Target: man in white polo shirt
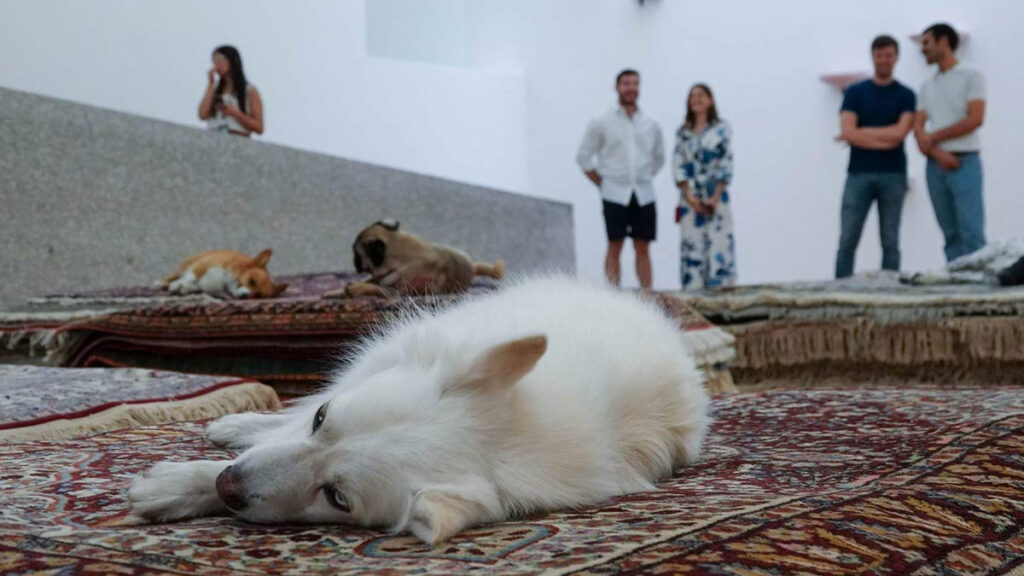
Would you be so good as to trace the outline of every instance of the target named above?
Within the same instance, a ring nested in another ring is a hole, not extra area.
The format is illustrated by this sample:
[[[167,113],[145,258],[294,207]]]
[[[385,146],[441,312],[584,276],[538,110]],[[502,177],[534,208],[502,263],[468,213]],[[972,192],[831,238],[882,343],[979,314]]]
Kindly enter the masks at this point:
[[[983,75],[977,70],[963,66],[954,55],[959,43],[959,36],[951,26],[939,23],[927,28],[922,36],[922,51],[928,63],[938,65],[938,73],[923,84],[919,96],[914,131],[921,152],[928,157],[926,172],[929,191],[936,217],[945,238],[945,254],[947,261],[974,252],[985,245],[982,187],[983,180],[978,129],[984,121],[986,89]]]
[[[620,256],[626,235],[632,237],[636,256],[636,270],[641,288],[650,289],[652,285],[652,270],[648,244],[656,238],[656,221],[655,198],[652,179],[664,164],[663,142],[660,126],[638,110],[639,75],[636,71],[627,69],[618,74],[616,81],[618,105],[590,122],[577,154],[577,162],[587,176],[601,191],[608,243],[605,265],[605,273],[610,283],[619,286],[621,277]]]

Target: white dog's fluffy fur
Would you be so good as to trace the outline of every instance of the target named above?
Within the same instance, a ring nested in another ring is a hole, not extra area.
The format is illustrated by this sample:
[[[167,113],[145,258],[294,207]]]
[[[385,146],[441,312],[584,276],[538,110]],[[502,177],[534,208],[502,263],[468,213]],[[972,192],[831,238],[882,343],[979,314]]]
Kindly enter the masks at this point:
[[[241,414],[220,418],[207,431],[217,444],[249,448],[234,461],[162,462],[134,480],[128,493],[136,515],[165,522],[232,510],[241,519],[263,523],[296,522],[340,523],[410,532],[431,545],[445,540],[468,526],[499,521],[525,512],[591,505],[612,496],[655,489],[653,483],[697,458],[709,422],[707,393],[680,331],[656,306],[631,294],[567,279],[551,278],[523,282],[434,315],[423,315],[398,323],[364,344],[361,354],[323,391],[276,415]]]

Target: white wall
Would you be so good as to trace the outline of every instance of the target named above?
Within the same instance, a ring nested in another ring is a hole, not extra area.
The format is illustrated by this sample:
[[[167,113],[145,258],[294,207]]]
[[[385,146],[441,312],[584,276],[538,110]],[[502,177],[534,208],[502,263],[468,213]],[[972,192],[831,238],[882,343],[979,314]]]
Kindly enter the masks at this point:
[[[366,3],[366,24],[367,52],[372,56],[393,58],[461,66],[468,66],[470,61],[467,24],[469,14],[465,0],[430,0],[425,2],[405,0],[373,0]]]
[[[943,19],[972,35],[960,56],[986,72],[989,84],[988,121],[983,131],[988,233],[993,240],[1019,234],[1024,194],[1018,194],[1014,169],[1020,155],[1016,135],[1024,125],[1024,111],[1012,104],[1024,90],[1023,45],[1024,6],[1012,0],[916,0],[839,3],[814,0],[697,2],[648,0],[642,8],[634,0],[372,0],[367,10],[360,0],[312,0],[286,4],[269,0],[171,1],[0,0],[0,85],[192,124],[212,46],[228,41],[241,47],[249,76],[262,90],[268,111],[266,140],[574,203],[579,271],[600,277],[605,240],[597,195],[572,160],[587,119],[614,104],[613,77],[623,66],[642,71],[641,104],[671,138],[682,117],[686,92],[692,83],[706,80],[715,91],[720,111],[734,125],[737,169],[732,194],[736,221],[740,278],[743,283],[831,276],[838,233],[838,211],[848,151],[832,142],[838,122],[839,92],[817,80],[821,73],[870,69],[869,42],[883,31],[899,38],[904,52],[896,76],[915,89],[930,74],[909,35]],[[942,265],[941,239],[927,196],[921,159],[911,143],[908,148],[913,185],[904,210],[902,241],[904,269],[919,269]],[[676,197],[667,167],[658,178],[660,240],[654,245],[656,286],[678,287],[677,232],[670,220]],[[875,220],[870,219],[858,256],[858,270],[877,268],[880,258]],[[373,53],[407,60],[370,57]]]
[[[687,90],[698,80],[712,85],[720,112],[734,125],[736,173],[733,189],[740,281],[745,283],[831,276],[838,237],[839,204],[849,150],[831,141],[837,130],[841,93],[818,80],[821,73],[871,69],[869,46],[874,35],[887,32],[900,39],[903,55],[896,76],[916,90],[930,72],[910,36],[936,21],[947,20],[972,35],[960,56],[985,71],[989,80],[988,123],[983,129],[988,236],[997,239],[1021,233],[1024,197],[1018,190],[1015,166],[1021,154],[1014,134],[1024,128],[1024,111],[1013,104],[1024,87],[1020,33],[1024,28],[1024,5],[1009,0],[983,2],[915,0],[842,3],[813,0],[696,2],[653,0],[640,7],[635,1],[523,0],[513,3],[491,0],[473,3],[476,66],[525,69],[528,81],[530,190],[571,197],[576,207],[579,268],[589,275],[600,275],[603,250],[600,211],[595,192],[571,160],[588,118],[614,104],[613,77],[623,67],[635,67],[642,72],[640,105],[661,123],[667,138],[672,137],[684,114]],[[904,269],[919,269],[942,265],[942,240],[927,197],[922,160],[911,140],[907,145],[913,189],[906,199],[901,239]],[[654,245],[656,286],[678,286],[677,231],[671,220],[676,194],[667,167],[658,179],[660,241]],[[867,224],[858,255],[858,270],[878,269],[881,257],[875,216]]]

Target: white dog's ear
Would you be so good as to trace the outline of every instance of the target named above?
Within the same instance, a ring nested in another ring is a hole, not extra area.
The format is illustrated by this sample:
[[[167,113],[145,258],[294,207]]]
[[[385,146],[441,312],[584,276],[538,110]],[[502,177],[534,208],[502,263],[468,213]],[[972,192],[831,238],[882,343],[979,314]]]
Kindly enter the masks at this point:
[[[547,338],[544,334],[525,337],[496,345],[483,352],[472,364],[467,373],[454,380],[448,390],[481,390],[492,391],[510,387],[531,371],[547,350]]]
[[[503,520],[504,516],[493,488],[478,485],[479,490],[452,489],[441,488],[421,490],[414,497],[402,529],[408,531],[427,544],[434,545],[444,542],[470,526]],[[470,482],[472,486],[478,482]]]

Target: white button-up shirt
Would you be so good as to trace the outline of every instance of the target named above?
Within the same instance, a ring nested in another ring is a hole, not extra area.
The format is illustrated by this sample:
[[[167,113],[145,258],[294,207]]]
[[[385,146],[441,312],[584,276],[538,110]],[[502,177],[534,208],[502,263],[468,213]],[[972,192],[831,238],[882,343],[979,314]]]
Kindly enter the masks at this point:
[[[603,199],[617,204],[628,205],[632,194],[636,193],[638,205],[643,206],[655,201],[652,179],[662,167],[665,161],[661,129],[655,121],[642,114],[638,108],[631,118],[620,105],[590,122],[577,154],[576,161],[584,171],[596,170],[602,179],[601,191]]]

